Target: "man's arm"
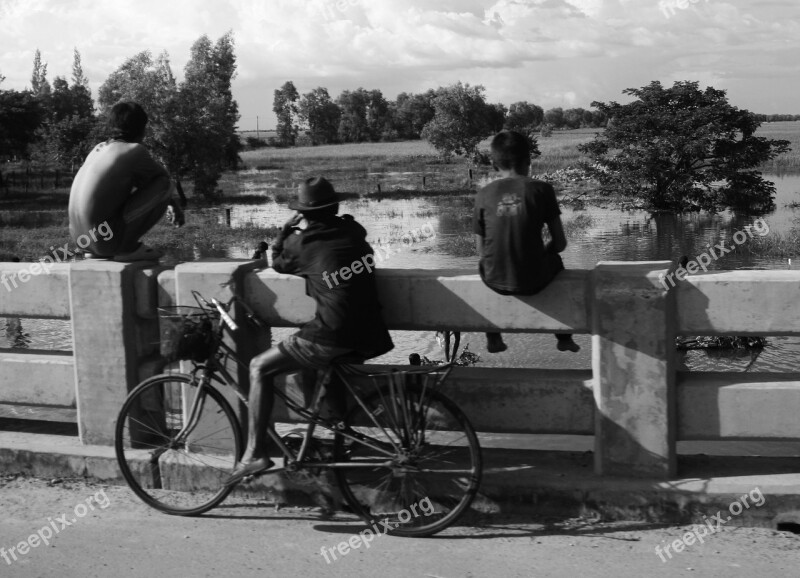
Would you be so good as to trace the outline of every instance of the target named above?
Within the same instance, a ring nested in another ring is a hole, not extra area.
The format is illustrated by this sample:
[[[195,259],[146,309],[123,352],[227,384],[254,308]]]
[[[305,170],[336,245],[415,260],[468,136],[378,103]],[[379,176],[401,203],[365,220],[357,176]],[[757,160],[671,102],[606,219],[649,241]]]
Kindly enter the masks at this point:
[[[297,213],[285,223],[281,231],[272,246],[272,268],[277,272],[291,274],[295,272],[298,266],[295,251],[292,250],[291,246],[285,247],[287,240],[295,231],[295,226],[299,224],[302,219],[301,213]]]

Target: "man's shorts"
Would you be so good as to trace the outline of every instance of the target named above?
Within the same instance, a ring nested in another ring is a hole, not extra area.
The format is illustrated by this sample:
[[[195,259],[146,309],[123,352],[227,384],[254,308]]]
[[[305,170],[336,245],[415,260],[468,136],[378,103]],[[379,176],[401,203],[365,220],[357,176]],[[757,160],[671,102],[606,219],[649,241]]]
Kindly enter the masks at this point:
[[[353,349],[320,344],[312,342],[303,338],[299,337],[295,334],[286,339],[277,345],[280,350],[294,359],[299,363],[305,366],[321,370],[325,370],[331,363],[335,359],[345,355],[354,353]]]

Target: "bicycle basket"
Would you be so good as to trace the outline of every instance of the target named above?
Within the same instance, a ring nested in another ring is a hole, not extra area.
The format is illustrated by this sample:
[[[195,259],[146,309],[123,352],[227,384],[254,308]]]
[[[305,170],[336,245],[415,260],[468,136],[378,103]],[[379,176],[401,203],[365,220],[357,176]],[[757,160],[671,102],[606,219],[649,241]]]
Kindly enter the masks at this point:
[[[169,362],[184,360],[192,360],[198,362],[206,361],[212,354],[215,346],[216,332],[219,325],[219,312],[197,307],[185,306],[159,307],[160,343],[160,354]]]

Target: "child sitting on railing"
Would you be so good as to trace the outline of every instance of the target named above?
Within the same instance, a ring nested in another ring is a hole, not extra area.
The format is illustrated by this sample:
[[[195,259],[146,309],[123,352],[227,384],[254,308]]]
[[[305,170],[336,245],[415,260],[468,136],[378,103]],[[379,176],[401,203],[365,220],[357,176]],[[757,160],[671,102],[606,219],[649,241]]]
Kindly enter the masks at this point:
[[[481,278],[488,287],[501,295],[533,295],[545,288],[564,267],[560,254],[566,247],[566,241],[560,217],[560,212],[553,187],[547,183],[529,178],[531,147],[528,138],[515,131],[503,131],[495,136],[491,145],[493,165],[500,174],[500,179],[493,181],[477,192],[473,219]],[[500,333],[487,333],[487,350],[492,353],[504,351],[507,347]],[[558,350],[576,352],[580,349],[570,334],[557,334]],[[548,227],[552,240],[545,246],[541,235],[544,225]]]

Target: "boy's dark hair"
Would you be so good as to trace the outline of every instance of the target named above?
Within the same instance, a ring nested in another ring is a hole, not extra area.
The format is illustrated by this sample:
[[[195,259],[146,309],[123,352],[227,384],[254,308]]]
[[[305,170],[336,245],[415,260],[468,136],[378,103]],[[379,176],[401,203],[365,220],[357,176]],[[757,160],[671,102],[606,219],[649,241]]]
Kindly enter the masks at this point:
[[[148,116],[144,110],[138,103],[127,101],[123,101],[114,105],[109,114],[107,125],[108,132],[110,138],[121,140],[128,142],[136,142],[143,137],[146,125],[148,121]]]
[[[493,163],[500,169],[508,170],[515,169],[523,169],[530,164],[531,150],[531,144],[527,137],[516,131],[511,130],[507,130],[499,133],[494,137],[491,143],[491,151]]]

